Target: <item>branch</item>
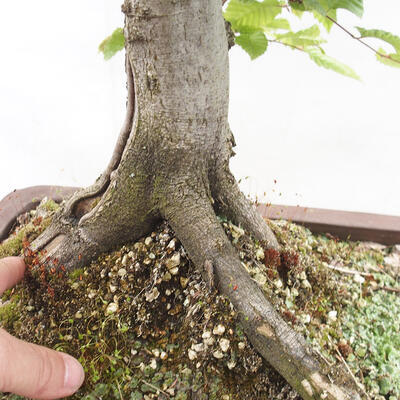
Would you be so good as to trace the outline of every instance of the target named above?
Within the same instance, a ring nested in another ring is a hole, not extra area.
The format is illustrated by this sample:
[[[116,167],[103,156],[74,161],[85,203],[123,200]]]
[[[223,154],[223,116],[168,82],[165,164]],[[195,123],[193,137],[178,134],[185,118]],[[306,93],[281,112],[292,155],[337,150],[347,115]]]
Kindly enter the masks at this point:
[[[379,56],[390,60],[393,62],[400,64],[400,61],[394,59],[388,55],[384,54],[380,52],[370,45],[362,40],[362,37],[358,37],[353,34],[346,28],[340,24],[334,19],[327,15],[325,17],[340,28],[342,30],[352,38],[356,40]]]

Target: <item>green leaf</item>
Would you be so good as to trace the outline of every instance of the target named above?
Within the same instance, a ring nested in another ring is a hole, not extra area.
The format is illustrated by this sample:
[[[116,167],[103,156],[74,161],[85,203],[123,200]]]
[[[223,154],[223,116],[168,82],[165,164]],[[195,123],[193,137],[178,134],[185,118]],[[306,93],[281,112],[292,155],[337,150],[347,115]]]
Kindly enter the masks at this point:
[[[275,35],[276,40],[282,43],[292,46],[296,47],[303,48],[311,46],[315,46],[325,42],[325,40],[319,37],[320,31],[318,25],[314,25],[307,29],[294,32],[288,32],[283,34],[279,34]]]
[[[334,20],[336,21],[337,19],[337,15],[336,10],[329,10],[327,14],[327,16],[324,16],[319,13],[315,11],[313,13],[314,17],[318,20],[317,21],[321,23],[322,25],[326,30],[329,33],[333,25],[333,22],[329,19],[326,17],[328,16]]]
[[[316,47],[314,47],[305,49],[309,56],[311,60],[315,62],[319,66],[329,69],[341,74],[355,79],[360,80],[359,76],[355,72],[352,68],[327,55],[323,53],[321,49]]]
[[[379,61],[385,65],[393,67],[400,68],[400,54],[397,53],[393,54],[387,54],[384,49],[381,48],[378,50],[380,54],[377,54],[376,56]],[[380,55],[381,54],[389,57],[384,57]]]
[[[256,32],[250,33],[243,33],[239,36],[235,38],[236,43],[240,45],[250,56],[252,60],[253,60],[263,54],[266,50],[268,45],[268,41],[266,38],[264,33],[260,31]]]
[[[323,6],[319,0],[303,0],[303,3],[306,9],[308,10],[312,10],[316,11],[322,15],[326,15],[326,10]]]
[[[283,11],[280,2],[277,0],[264,0],[264,2],[236,0],[231,0],[224,14],[225,19],[231,23],[233,29],[238,32],[256,30],[262,29],[278,15]]]
[[[304,5],[307,10],[315,11],[324,16],[331,10],[335,10],[340,8],[342,9],[346,9],[351,12],[360,17],[362,17],[364,9],[363,6],[363,0],[303,0]]]
[[[325,0],[329,9],[346,9],[361,18],[363,15],[364,9],[363,4],[363,0]]]
[[[111,35],[104,39],[102,43],[99,46],[99,51],[104,54],[104,60],[108,60],[113,57],[116,53],[124,48],[125,44],[124,34],[122,28],[117,28]]]
[[[286,30],[291,30],[290,24],[289,23],[286,19],[280,18],[276,18],[269,22],[266,28],[265,29],[266,31],[271,30],[275,30],[279,29]]]
[[[361,27],[356,27],[356,28],[359,32],[362,38],[370,37],[379,39],[384,41],[392,45],[395,49],[397,53],[400,53],[400,37],[397,36],[389,32],[381,30],[371,29],[365,29]]]
[[[305,10],[305,7],[303,2],[298,2],[298,0],[289,0],[289,4],[291,8],[295,15],[300,16],[301,16],[302,12],[306,11]],[[299,15],[297,13],[298,11]]]

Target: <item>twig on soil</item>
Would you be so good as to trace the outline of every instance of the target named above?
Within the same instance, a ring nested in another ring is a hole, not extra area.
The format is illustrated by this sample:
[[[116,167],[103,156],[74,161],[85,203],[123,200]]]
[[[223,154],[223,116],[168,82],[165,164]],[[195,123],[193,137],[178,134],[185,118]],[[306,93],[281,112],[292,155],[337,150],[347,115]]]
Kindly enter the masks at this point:
[[[358,382],[356,377],[355,376],[352,372],[350,368],[340,352],[338,348],[335,343],[331,340],[329,336],[328,337],[329,342],[333,345],[337,353],[339,359],[344,365],[348,372],[352,378],[357,387],[362,391],[363,395],[365,395],[367,399],[371,400],[371,398],[360,383]]]
[[[400,288],[395,288],[384,286],[378,286],[372,289],[375,291],[378,290],[384,290],[390,292],[396,293],[400,293]]]
[[[331,265],[328,265],[328,268],[346,274],[353,275],[368,276],[372,276],[372,274],[370,273],[362,272],[355,270],[351,270]],[[396,288],[384,286],[375,286],[377,287],[372,287],[372,290],[376,291],[378,290],[382,290],[395,293],[400,293],[400,288]],[[386,273],[383,270],[382,273]],[[381,273],[380,271],[377,273]]]
[[[116,380],[118,390],[119,394],[121,400],[123,400],[123,399],[120,387],[118,380]]]
[[[142,379],[141,381],[145,384],[158,392],[160,392],[167,396],[169,399],[170,397],[170,395],[166,392],[157,387],[158,386],[153,385],[150,383]]]
[[[328,265],[328,268],[336,271],[351,275],[369,276],[373,275],[371,273],[356,271],[358,270],[350,270],[345,268],[337,267],[332,265]]]

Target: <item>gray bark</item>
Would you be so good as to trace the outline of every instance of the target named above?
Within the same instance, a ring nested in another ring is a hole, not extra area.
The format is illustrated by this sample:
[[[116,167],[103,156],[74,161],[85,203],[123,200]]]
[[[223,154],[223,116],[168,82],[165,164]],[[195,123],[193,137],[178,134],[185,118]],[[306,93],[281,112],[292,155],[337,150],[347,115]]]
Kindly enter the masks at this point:
[[[246,198],[241,194],[228,166],[233,140],[228,124],[228,46],[221,9],[221,0],[126,0],[124,4],[128,86],[128,106],[127,117],[113,158],[100,180],[91,187],[76,194],[56,216],[52,225],[32,244],[35,250],[46,248],[50,257],[57,257],[67,268],[75,268],[115,246],[138,238],[149,232],[160,219],[166,219],[175,231],[195,265],[209,278],[210,268],[203,267],[212,265],[219,290],[230,299],[240,315],[249,339],[264,358],[283,375],[304,399],[356,399],[357,395],[329,381],[323,374],[321,367],[302,337],[286,325],[242,267],[239,259],[217,220],[213,205],[234,221],[241,224],[268,247],[278,249],[279,245],[271,231]]]

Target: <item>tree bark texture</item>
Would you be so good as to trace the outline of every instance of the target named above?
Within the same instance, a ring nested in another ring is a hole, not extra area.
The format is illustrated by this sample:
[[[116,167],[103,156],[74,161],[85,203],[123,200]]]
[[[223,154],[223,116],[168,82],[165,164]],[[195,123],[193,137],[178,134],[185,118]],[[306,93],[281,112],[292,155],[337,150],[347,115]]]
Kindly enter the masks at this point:
[[[217,219],[215,209],[222,213],[251,233],[268,248],[280,249],[277,241],[267,225],[241,192],[229,169],[229,160],[232,154],[233,137],[228,124],[228,94],[229,88],[228,45],[220,0],[125,0],[122,8],[125,15],[126,68],[128,83],[127,116],[111,161],[105,172],[92,187],[77,192],[56,216],[52,224],[33,244],[34,250],[46,249],[48,256],[55,257],[68,268],[75,268],[116,246],[139,238],[152,230],[161,219],[166,219],[175,231],[195,265],[202,271],[205,278],[209,279],[211,270],[220,291],[228,296],[242,318],[242,323],[251,342],[264,358],[285,377],[304,399],[358,399],[356,393],[330,381],[322,372],[322,368],[303,338],[287,325],[269,303],[256,283],[249,277]]]

